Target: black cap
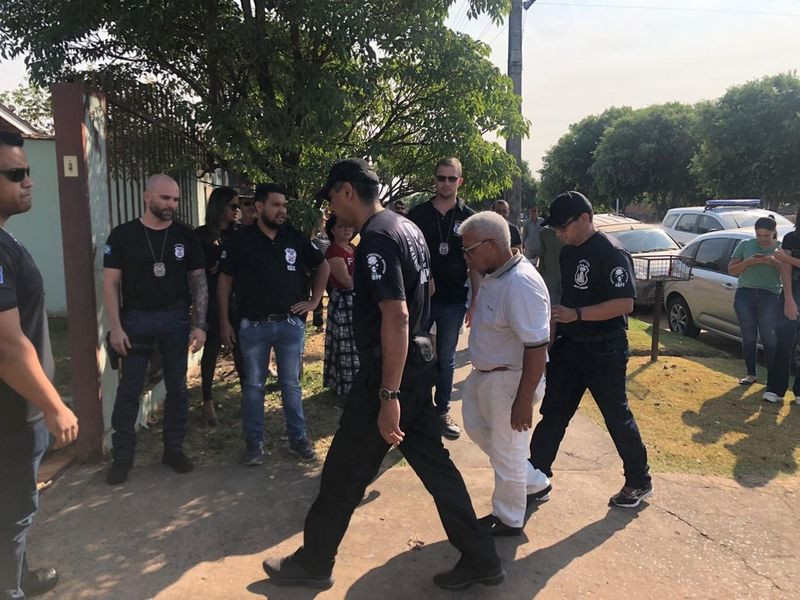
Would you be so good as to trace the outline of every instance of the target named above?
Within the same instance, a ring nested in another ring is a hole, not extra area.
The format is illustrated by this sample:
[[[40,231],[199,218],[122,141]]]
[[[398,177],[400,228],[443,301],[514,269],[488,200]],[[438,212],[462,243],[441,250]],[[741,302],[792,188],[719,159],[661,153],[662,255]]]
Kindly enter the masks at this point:
[[[338,182],[354,182],[358,181],[376,185],[380,185],[380,181],[377,175],[370,165],[364,160],[360,158],[347,158],[334,163],[329,172],[327,180],[325,184],[319,191],[316,196],[319,198],[327,197],[328,193],[333,185]]]
[[[576,191],[568,191],[557,196],[550,205],[549,210],[549,216],[543,221],[543,225],[548,225],[552,227],[560,227],[577,218],[584,213],[593,214],[593,210],[590,202],[584,195]]]

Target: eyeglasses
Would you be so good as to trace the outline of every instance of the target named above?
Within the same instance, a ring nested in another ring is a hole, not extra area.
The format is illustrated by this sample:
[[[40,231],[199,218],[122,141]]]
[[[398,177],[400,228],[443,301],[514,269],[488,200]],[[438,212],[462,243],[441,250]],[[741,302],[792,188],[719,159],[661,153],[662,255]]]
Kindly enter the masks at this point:
[[[471,256],[471,253],[479,246],[485,242],[490,241],[492,241],[489,239],[484,239],[469,246],[465,247],[462,248],[462,253],[463,251],[464,255]]]
[[[452,176],[436,175],[435,177],[438,182],[443,182],[448,181],[452,183],[456,183],[459,178],[458,176]]]
[[[572,218],[567,221],[567,222],[560,226],[555,226],[554,229],[561,232],[565,231],[569,226],[571,224],[577,219],[573,218]]]
[[[26,177],[30,177],[30,166],[25,168],[16,168],[8,170],[4,170],[0,171],[0,173],[7,177],[10,181],[15,183],[19,183],[23,182]]]

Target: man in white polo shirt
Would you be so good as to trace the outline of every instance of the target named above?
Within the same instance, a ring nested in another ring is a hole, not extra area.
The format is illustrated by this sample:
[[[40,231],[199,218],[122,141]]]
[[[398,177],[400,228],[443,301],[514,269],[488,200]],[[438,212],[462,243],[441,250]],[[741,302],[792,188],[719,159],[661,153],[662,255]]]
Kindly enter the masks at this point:
[[[473,369],[466,382],[463,401],[463,418],[465,430],[473,441],[488,455],[495,473],[495,488],[492,500],[493,513],[479,520],[485,530],[493,535],[519,535],[522,531],[527,506],[532,502],[548,500],[551,487],[548,477],[527,461],[534,406],[544,395],[544,376],[549,338],[550,303],[548,291],[539,273],[521,253],[511,248],[508,224],[499,214],[482,211],[463,222],[460,229],[464,254],[470,269],[484,276],[479,291],[469,338],[469,348]]]

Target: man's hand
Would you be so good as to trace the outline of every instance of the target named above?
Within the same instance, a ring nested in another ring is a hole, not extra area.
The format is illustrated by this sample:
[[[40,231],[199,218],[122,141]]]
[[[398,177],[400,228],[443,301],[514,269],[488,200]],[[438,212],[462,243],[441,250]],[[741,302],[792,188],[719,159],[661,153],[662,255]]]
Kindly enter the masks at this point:
[[[378,429],[381,435],[386,442],[394,446],[399,445],[403,440],[405,434],[400,429],[399,424],[401,411],[400,404],[398,399],[392,399],[382,402],[377,421]]]
[[[44,420],[48,429],[56,439],[55,448],[61,448],[73,442],[77,437],[79,429],[78,424],[78,419],[70,409],[62,403],[59,407],[51,411],[44,413]]]
[[[236,341],[234,328],[230,322],[226,317],[220,323],[220,334],[222,343],[227,347],[232,348]]]
[[[786,297],[784,305],[784,313],[787,319],[792,320],[792,321],[797,320],[798,314],[798,308],[796,302],[792,299]]]
[[[465,318],[465,326],[470,329],[473,320],[475,309],[475,303],[471,303],[466,313]]]
[[[121,356],[127,356],[127,349],[131,348],[131,344],[127,335],[123,329],[111,329],[110,341],[112,348]]]
[[[189,348],[192,353],[195,353],[202,349],[205,343],[206,339],[206,333],[202,328],[196,327],[191,330],[190,335],[190,343]]]
[[[577,320],[577,312],[574,308],[570,308],[560,305],[553,305],[551,308],[551,318],[558,323],[570,323]]]
[[[517,397],[512,404],[510,424],[513,430],[520,432],[526,431],[532,428],[533,416],[533,400],[525,400]]]
[[[320,302],[315,303],[309,300],[307,301],[302,301],[295,304],[290,309],[292,313],[298,315],[302,315],[309,312],[314,310],[319,303]]]

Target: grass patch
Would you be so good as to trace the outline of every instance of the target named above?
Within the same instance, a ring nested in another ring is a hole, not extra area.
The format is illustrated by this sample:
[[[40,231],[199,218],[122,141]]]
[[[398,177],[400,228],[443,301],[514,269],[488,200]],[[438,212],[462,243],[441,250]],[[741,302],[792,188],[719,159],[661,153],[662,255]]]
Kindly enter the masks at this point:
[[[663,356],[656,364],[649,361],[649,325],[631,319],[631,350],[638,349],[644,356],[633,351],[628,367],[628,399],[647,447],[651,466],[655,471],[692,473],[730,477],[748,486],[762,485],[776,477],[797,475],[800,462],[800,407],[792,405],[770,405],[761,401],[764,385],[742,386],[736,382],[742,371],[742,360],[707,347],[696,349],[693,344],[675,346],[674,334],[661,336],[665,346],[675,352],[682,346],[688,352],[682,356]],[[603,418],[588,392],[581,404],[581,410],[594,421],[604,427]],[[696,340],[677,338],[699,344]]]
[[[707,357],[728,357],[728,353],[714,348],[696,339],[678,335],[670,331],[661,330],[659,337],[659,356],[684,356]],[[630,318],[628,333],[631,356],[649,356],[651,348],[653,325],[634,318]]]

